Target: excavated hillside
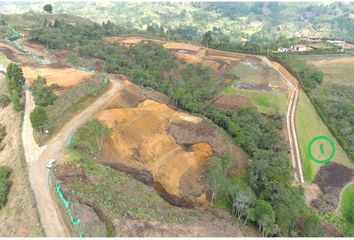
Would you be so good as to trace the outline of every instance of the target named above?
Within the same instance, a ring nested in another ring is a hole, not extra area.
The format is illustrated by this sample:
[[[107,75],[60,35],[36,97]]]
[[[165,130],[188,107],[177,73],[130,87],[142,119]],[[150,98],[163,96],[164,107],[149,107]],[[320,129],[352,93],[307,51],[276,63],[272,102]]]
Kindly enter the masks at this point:
[[[175,205],[188,207],[199,206],[205,206],[209,204],[208,195],[203,180],[209,157],[215,155],[219,156],[230,153],[235,157],[237,171],[244,171],[248,157],[213,126],[206,120],[200,117],[181,112],[159,101],[167,101],[163,96],[156,97],[156,93],[144,90],[130,83],[97,117],[113,130],[111,136],[103,140],[101,155],[97,158],[99,163],[124,171],[132,175],[137,179],[153,186],[164,199]]]
[[[56,84],[62,87],[69,88],[73,87],[77,85],[86,78],[93,76],[93,73],[78,69],[72,68],[58,68],[42,67],[22,66],[23,73],[25,78],[31,83],[39,76],[45,77],[48,85]],[[70,78],[67,77],[70,76]]]

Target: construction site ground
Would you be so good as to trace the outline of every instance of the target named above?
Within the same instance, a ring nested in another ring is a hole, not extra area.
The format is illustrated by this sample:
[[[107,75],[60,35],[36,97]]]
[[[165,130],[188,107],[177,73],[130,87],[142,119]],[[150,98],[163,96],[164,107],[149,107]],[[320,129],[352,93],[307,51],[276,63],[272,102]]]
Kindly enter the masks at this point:
[[[212,140],[209,136],[203,139],[203,133],[198,132],[190,138],[176,134],[194,124],[202,122],[199,118],[169,108],[164,102],[160,102],[153,98],[136,91],[132,98],[131,91],[125,92],[126,96],[118,96],[126,87],[135,88],[127,79],[123,79],[119,76],[110,76],[112,87],[95,101],[80,112],[73,118],[43,147],[39,147],[33,137],[33,131],[29,119],[29,115],[34,106],[30,92],[26,91],[26,107],[22,135],[31,185],[34,192],[41,221],[47,236],[66,236],[70,233],[64,223],[63,216],[53,200],[48,182],[49,172],[44,166],[49,158],[62,158],[65,142],[84,122],[96,116],[113,128],[115,134],[103,145],[102,162],[97,163],[123,170],[120,164],[149,173],[155,181],[159,183],[157,190],[168,196],[170,200],[177,196],[183,197],[183,201],[194,195],[192,202],[206,205],[206,196],[204,190],[195,181],[194,188],[187,190],[189,179],[195,179],[206,165],[205,159],[218,149],[212,145],[224,141]],[[233,67],[241,64],[254,70],[259,70],[260,80],[255,77],[255,90],[289,91],[287,115],[287,122],[295,177],[299,182],[303,183],[302,165],[295,128],[295,112],[297,104],[298,95],[302,93],[295,78],[280,65],[274,62],[270,63],[266,58],[206,49],[195,45],[147,39],[154,41],[175,52],[177,57],[186,63],[199,62],[209,65],[220,77]],[[204,235],[205,231],[209,232],[209,236],[214,236],[221,231],[206,224],[209,220],[215,219],[215,214],[210,218],[204,215],[198,224],[191,226],[183,224],[166,225],[158,221],[143,221],[128,217],[117,219],[113,222],[123,230],[115,236],[154,236],[155,229],[162,236],[169,236],[176,234],[187,237],[194,231],[196,236]],[[74,86],[91,73],[76,69],[39,67],[35,66],[24,66],[24,72],[30,83],[39,73],[46,76],[48,84],[54,83],[67,87]],[[23,53],[1,42],[0,49],[6,49],[5,54],[12,59],[23,59]],[[242,232],[237,226],[223,228],[224,236],[241,236]],[[239,157],[240,166],[242,171],[247,162],[247,157],[241,149],[233,148],[235,155]],[[141,38],[110,38],[110,42],[118,40],[128,45],[137,43],[145,40]],[[126,160],[133,156],[137,156],[142,163],[128,164]],[[136,129],[129,129],[129,125],[123,125],[135,121],[142,128]],[[178,162],[184,160],[189,168],[180,169]],[[316,182],[320,187],[314,192],[323,191],[322,178]],[[224,99],[214,104],[228,105],[228,99]],[[169,142],[168,149],[160,149],[162,143]],[[243,102],[247,105],[251,102],[248,98],[244,97]],[[277,78],[272,77],[274,72],[278,73],[282,76]],[[37,53],[41,52],[37,45],[33,50]],[[156,97],[169,101],[164,95]],[[81,209],[93,210],[83,206],[77,206]],[[253,234],[252,230],[246,229],[247,234]],[[240,106],[230,106],[237,111]],[[235,97],[230,97],[230,101],[235,101]],[[227,215],[223,215],[220,219],[226,219]],[[149,159],[139,157],[147,155]],[[123,184],[122,190],[128,186]],[[160,161],[150,161],[156,158]],[[27,212],[34,210],[30,207]],[[119,156],[122,152],[126,156]],[[199,189],[197,195],[195,189]],[[46,54],[45,58],[51,57]],[[69,78],[64,77],[70,74]],[[145,141],[145,145],[140,144]]]

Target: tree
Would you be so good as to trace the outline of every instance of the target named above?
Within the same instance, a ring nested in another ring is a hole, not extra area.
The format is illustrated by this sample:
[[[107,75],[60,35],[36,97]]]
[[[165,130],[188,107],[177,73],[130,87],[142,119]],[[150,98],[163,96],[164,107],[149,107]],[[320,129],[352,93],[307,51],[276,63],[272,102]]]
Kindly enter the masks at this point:
[[[96,136],[96,141],[98,148],[99,151],[101,151],[101,147],[103,137],[107,137],[111,135],[112,130],[104,125],[97,119],[94,119],[88,123],[88,125],[93,131]]]
[[[22,94],[22,87],[25,83],[25,79],[23,75],[22,69],[15,64],[11,63],[10,63],[7,68],[7,72],[6,76],[7,84],[8,91],[10,95],[10,99],[13,103],[13,107],[15,111],[19,111],[23,109],[23,104],[21,100]]]
[[[53,9],[51,4],[46,4],[45,6],[44,4],[43,10],[49,13],[52,13]]]
[[[212,33],[211,31],[210,31],[206,31],[208,32],[205,32],[203,36],[202,43],[204,46],[205,44],[208,49],[209,45],[213,40]]]
[[[275,225],[274,226],[275,220],[275,215],[272,206],[267,202],[263,200],[259,200],[256,202],[256,206],[254,211],[256,222],[262,234],[262,236],[265,236],[272,235]]]
[[[46,81],[47,80],[43,77],[40,76],[31,84],[30,89],[31,90],[34,97],[34,102],[35,100],[36,105],[43,106],[47,106],[53,104],[53,103],[57,97],[51,88],[47,86]]]
[[[228,186],[227,194],[228,193],[229,198],[231,198],[232,208],[232,213],[237,217],[238,217],[237,221],[239,221],[242,217],[245,218],[245,223],[247,222],[248,218],[248,212],[251,207],[255,204],[255,196],[251,189],[245,184],[241,184],[233,183]]]
[[[30,115],[30,120],[33,128],[37,130],[38,131],[43,131],[45,126],[48,124],[48,119],[49,121],[48,115],[46,109],[40,106],[36,106]]]
[[[211,157],[209,160],[208,172],[207,177],[207,183],[212,192],[212,197],[211,201],[212,205],[216,200],[216,196],[220,194],[221,195],[225,192],[225,188],[227,188],[227,180],[224,173],[222,162],[219,158],[215,157]]]

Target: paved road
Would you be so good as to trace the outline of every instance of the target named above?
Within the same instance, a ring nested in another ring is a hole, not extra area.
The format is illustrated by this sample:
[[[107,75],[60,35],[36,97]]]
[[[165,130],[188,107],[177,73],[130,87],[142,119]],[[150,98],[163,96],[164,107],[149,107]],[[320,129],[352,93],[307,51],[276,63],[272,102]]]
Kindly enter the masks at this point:
[[[26,103],[24,120],[22,136],[26,159],[29,171],[29,175],[31,186],[33,190],[37,204],[41,221],[42,224],[48,237],[62,237],[69,236],[68,230],[66,229],[60,214],[55,207],[55,203],[51,196],[48,179],[49,175],[49,171],[45,166],[49,158],[58,158],[64,147],[66,141],[73,133],[79,127],[92,117],[110,101],[123,87],[119,79],[110,75],[111,83],[110,89],[97,99],[93,103],[70,120],[45,146],[41,147],[38,146],[33,138],[33,130],[29,118],[30,113],[34,107],[33,99],[30,92],[26,89]]]
[[[289,95],[289,100],[287,112],[286,116],[287,118],[287,125],[290,147],[291,153],[292,163],[294,170],[295,179],[298,183],[303,184],[304,182],[302,163],[298,144],[298,140],[296,132],[295,121],[295,113],[298,100],[299,91],[297,83],[298,82],[294,83],[295,78],[281,65],[275,62],[270,62],[274,69],[278,72],[288,85],[290,90]],[[290,75],[293,79],[288,79]]]

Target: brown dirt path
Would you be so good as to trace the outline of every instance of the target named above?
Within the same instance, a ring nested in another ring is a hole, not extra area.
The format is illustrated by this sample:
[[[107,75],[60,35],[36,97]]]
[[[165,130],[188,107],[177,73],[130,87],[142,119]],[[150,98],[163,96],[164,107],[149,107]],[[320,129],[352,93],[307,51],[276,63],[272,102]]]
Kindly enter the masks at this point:
[[[42,224],[48,237],[62,237],[69,236],[68,232],[58,211],[55,206],[55,202],[52,198],[50,191],[49,178],[49,171],[45,166],[49,158],[59,159],[61,153],[67,139],[73,134],[75,130],[96,114],[101,109],[121,90],[123,86],[117,78],[110,76],[111,82],[111,86],[109,90],[97,99],[89,106],[74,117],[52,138],[46,146],[40,147],[36,144],[31,133],[33,131],[31,125],[29,124],[29,114],[33,108],[33,102],[29,91],[26,91],[26,100],[25,121],[28,124],[24,124],[23,131],[23,141],[25,149],[31,185],[34,192]]]
[[[4,165],[11,168],[11,173],[10,177],[11,185],[7,203],[0,211],[0,237],[34,237],[43,236],[43,233],[36,206],[34,197],[31,191],[30,186],[26,172],[26,168],[23,164],[22,159],[21,143],[20,139],[21,135],[20,126],[21,119],[19,114],[14,111],[11,103],[7,107],[0,110],[0,123],[6,127],[7,134],[4,140],[6,146],[0,153],[0,165]],[[0,92],[2,87],[4,87],[4,77],[0,75]]]

